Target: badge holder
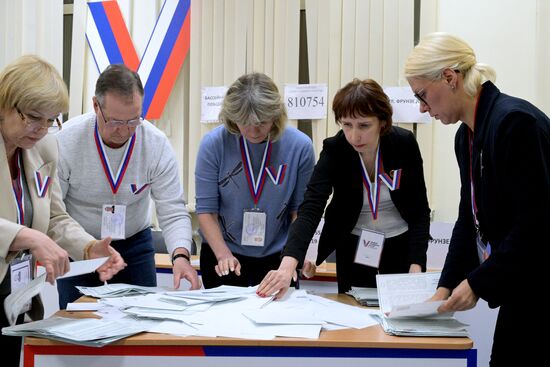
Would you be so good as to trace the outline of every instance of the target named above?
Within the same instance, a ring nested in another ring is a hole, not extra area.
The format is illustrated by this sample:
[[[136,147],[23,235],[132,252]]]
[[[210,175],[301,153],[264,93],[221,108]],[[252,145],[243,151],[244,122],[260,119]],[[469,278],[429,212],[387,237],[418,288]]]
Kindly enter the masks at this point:
[[[243,217],[242,239],[241,241],[242,245],[246,246],[250,246],[263,247],[265,242],[266,222],[266,214],[264,211],[257,209],[244,210]]]
[[[126,205],[106,204],[102,208],[102,217],[101,234],[101,238],[111,237],[113,239],[125,239]]]
[[[356,254],[354,262],[363,265],[375,268],[378,268],[379,266],[385,238],[384,233],[373,231],[372,230],[362,229],[361,235],[358,242]]]
[[[13,259],[10,264],[11,288],[12,293],[17,290],[24,287],[29,284],[32,278],[32,255],[28,254],[24,254],[23,256]],[[28,300],[22,308],[20,313],[25,313],[31,310],[31,300]]]

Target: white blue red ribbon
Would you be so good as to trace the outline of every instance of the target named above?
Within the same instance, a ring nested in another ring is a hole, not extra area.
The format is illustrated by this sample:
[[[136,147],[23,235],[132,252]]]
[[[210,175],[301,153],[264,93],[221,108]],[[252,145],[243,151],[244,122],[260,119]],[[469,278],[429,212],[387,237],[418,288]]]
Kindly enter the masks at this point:
[[[39,171],[35,171],[34,176],[35,174],[35,183],[37,191],[38,196],[42,198],[44,197],[48,189],[51,182],[50,177],[51,176],[45,176],[43,180],[42,177]]]
[[[258,174],[258,178],[255,180],[251,159],[246,140],[242,135],[239,139],[240,141],[241,155],[243,163],[244,163],[248,186],[255,205],[257,205],[266,180],[267,170],[265,169],[269,161],[271,153],[272,144],[268,137],[268,139]]]
[[[368,200],[374,220],[377,220],[379,199],[380,197],[379,174],[381,162],[380,147],[378,146],[376,154],[374,176],[374,182],[371,183],[368,173],[360,153],[358,153],[360,158],[361,166],[361,171],[364,185],[367,191],[368,196]]]
[[[16,202],[17,218],[17,223],[24,226],[24,193],[21,170],[22,168],[21,160],[22,158],[21,149],[17,149],[16,154],[16,160],[17,176],[15,182],[15,186],[12,186],[14,197]]]
[[[140,187],[139,187],[135,184],[130,184],[131,190],[134,195],[138,195],[139,194],[149,186],[149,184],[145,184]]]
[[[114,175],[110,165],[109,160],[106,154],[102,139],[101,139],[98,128],[97,120],[95,126],[94,138],[96,145],[99,157],[103,167],[106,176],[110,185],[113,194],[117,193],[124,176],[128,167],[133,151],[135,143],[137,131],[134,133],[130,139],[123,156],[123,159],[119,167],[116,175]]]
[[[397,170],[392,170],[389,176],[387,173],[383,172],[379,174],[379,177],[384,184],[392,191],[399,189],[400,185],[401,175],[402,169],[395,169]]]
[[[274,169],[271,168],[273,167],[265,167],[267,174],[274,184],[277,185],[281,184],[283,182],[287,166],[287,164],[282,164],[284,165],[279,165],[279,167],[277,172],[275,175]]]
[[[190,46],[190,0],[165,0],[163,4],[141,60],[140,61],[117,2],[111,1],[88,2],[89,14],[87,21],[86,37],[98,71],[103,71],[108,65],[123,63],[139,73],[145,90],[143,105],[143,117],[147,119],[156,119],[160,118],[187,54]]]

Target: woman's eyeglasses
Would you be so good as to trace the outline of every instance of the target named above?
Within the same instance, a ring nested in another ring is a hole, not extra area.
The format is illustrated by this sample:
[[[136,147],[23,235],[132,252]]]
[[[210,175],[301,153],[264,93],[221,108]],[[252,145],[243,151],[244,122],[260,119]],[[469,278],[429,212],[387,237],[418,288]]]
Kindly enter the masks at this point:
[[[25,123],[26,129],[29,132],[42,132],[46,130],[50,133],[56,133],[62,129],[62,125],[57,116],[55,119],[51,119],[45,118],[32,116],[24,113],[20,111],[18,107],[15,108],[23,122]]]
[[[413,94],[416,99],[422,104],[423,104],[428,108],[430,107],[427,101],[426,100],[426,90],[428,87],[428,86],[432,84],[435,80],[431,80],[426,86]]]
[[[106,125],[112,128],[116,128],[125,126],[130,127],[135,127],[139,126],[142,122],[144,118],[141,117],[134,119],[123,121],[124,120],[107,119],[102,109],[101,104],[97,101],[102,116],[104,121]]]

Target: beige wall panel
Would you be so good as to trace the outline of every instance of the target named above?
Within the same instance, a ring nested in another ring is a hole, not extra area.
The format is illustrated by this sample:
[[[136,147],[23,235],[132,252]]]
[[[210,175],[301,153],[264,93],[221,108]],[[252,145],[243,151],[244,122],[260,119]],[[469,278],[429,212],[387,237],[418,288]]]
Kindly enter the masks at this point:
[[[368,43],[369,51],[369,77],[378,81],[382,81],[383,77],[383,16],[384,13],[383,0],[371,0],[370,5],[370,30]]]
[[[355,30],[356,33],[354,47],[355,53],[355,74],[354,76],[360,79],[366,79],[370,77],[369,72],[369,53],[370,25],[370,0],[356,0],[356,7]]]
[[[384,86],[396,86],[398,82],[400,73],[399,66],[399,29],[401,25],[399,23],[399,5],[398,0],[384,0],[383,17],[383,32],[382,69],[382,79],[378,80],[379,83]],[[411,41],[413,37],[412,32],[410,35]]]

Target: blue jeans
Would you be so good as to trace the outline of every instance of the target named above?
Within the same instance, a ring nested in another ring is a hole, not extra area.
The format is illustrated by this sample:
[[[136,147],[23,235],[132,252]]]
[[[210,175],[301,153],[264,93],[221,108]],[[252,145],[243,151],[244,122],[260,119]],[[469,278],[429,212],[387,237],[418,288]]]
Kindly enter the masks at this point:
[[[124,240],[112,241],[111,246],[119,252],[127,264],[127,267],[115,275],[109,282],[112,283],[123,283],[144,286],[156,286],[156,270],[154,256],[155,252],[152,240],[151,230],[148,228]],[[98,273],[93,273],[57,280],[57,287],[59,295],[59,303],[60,309],[66,309],[67,304],[78,299],[81,295],[75,286],[84,286],[91,287],[103,285],[99,278]]]

